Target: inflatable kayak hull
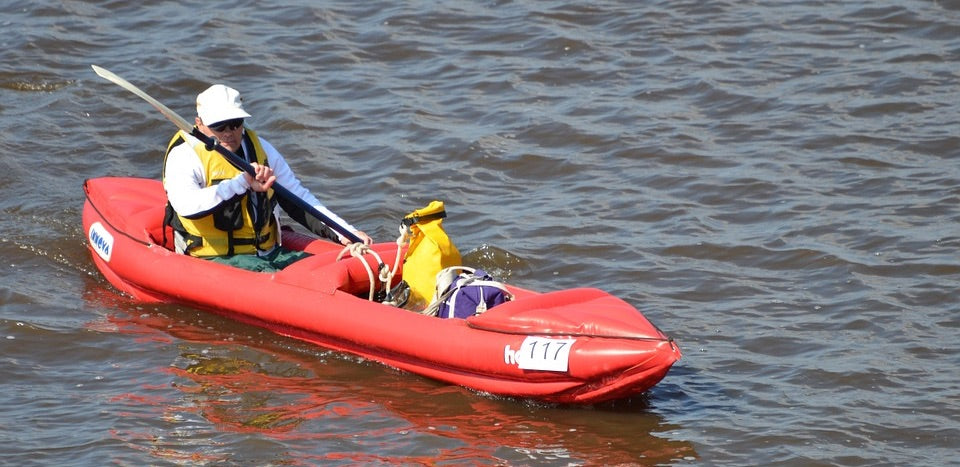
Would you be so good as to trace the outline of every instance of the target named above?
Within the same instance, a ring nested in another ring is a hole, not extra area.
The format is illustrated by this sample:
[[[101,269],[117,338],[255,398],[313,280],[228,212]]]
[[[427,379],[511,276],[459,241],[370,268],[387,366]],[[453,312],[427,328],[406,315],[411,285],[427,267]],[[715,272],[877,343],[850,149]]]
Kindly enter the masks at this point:
[[[361,258],[340,258],[343,246],[287,230],[282,237],[283,245],[313,254],[277,273],[252,272],[174,253],[168,247],[173,233],[161,229],[166,196],[159,181],[124,177],[106,177],[86,180],[83,223],[94,264],[114,287],[140,301],[184,304],[212,312],[280,334],[376,361],[405,371],[490,394],[561,403],[587,404],[636,395],[658,383],[681,356],[678,346],[631,305],[599,289],[581,288],[542,294],[508,285],[516,299],[466,319],[441,319],[367,300],[372,280]],[[392,265],[399,254],[395,242],[371,246],[385,264]],[[373,276],[374,287],[380,288],[379,279]],[[402,266],[394,282],[402,277]]]

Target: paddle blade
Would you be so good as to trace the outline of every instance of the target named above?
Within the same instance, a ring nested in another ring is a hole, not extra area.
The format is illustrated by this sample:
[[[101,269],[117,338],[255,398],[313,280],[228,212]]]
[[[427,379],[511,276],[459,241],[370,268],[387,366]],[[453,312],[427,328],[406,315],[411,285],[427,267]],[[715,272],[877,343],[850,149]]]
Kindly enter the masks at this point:
[[[126,80],[106,69],[95,65],[91,65],[96,74],[118,85],[142,98],[162,113],[165,117],[176,125],[180,129],[188,134],[192,133],[193,125],[173,111]]]

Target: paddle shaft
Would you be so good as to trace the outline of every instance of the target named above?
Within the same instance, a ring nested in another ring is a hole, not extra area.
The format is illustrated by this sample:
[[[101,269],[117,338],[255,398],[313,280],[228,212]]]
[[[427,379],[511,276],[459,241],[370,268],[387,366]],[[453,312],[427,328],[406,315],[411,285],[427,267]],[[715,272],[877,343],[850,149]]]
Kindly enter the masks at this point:
[[[217,140],[202,133],[193,125],[170,109],[135,86],[112,72],[96,65],[92,65],[93,70],[100,76],[124,88],[142,98],[158,110],[181,130],[197,138],[209,148],[211,147],[224,156],[231,165],[251,175],[255,175],[254,169],[247,161],[220,144]],[[277,195],[291,202],[311,216],[319,220],[354,243],[364,243],[361,239],[355,234],[330,218],[277,182],[274,182],[271,187]]]

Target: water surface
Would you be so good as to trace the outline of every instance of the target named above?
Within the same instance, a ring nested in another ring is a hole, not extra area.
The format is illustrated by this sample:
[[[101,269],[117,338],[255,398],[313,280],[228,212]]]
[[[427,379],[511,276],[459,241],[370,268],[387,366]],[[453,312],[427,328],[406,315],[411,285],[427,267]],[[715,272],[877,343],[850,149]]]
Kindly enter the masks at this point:
[[[5,154],[0,160],[3,277],[0,281],[0,462],[12,464],[497,464],[520,465],[617,464],[945,465],[955,461],[960,415],[958,320],[960,156],[960,4],[954,1],[848,2],[605,1],[361,2],[36,2],[0,6],[0,127]],[[242,90],[253,127],[282,150],[301,177],[334,210],[381,241],[393,241],[400,216],[437,198],[448,203],[447,232],[468,257],[522,286],[544,291],[580,286],[600,287],[631,302],[680,343],[686,354],[661,384],[642,396],[592,408],[553,407],[477,394],[260,331],[185,307],[139,305],[115,293],[91,263],[80,224],[83,179],[109,175],[159,177],[163,149],[175,129],[145,102],[92,74],[91,63],[115,71],[189,119],[195,94],[218,81]]]

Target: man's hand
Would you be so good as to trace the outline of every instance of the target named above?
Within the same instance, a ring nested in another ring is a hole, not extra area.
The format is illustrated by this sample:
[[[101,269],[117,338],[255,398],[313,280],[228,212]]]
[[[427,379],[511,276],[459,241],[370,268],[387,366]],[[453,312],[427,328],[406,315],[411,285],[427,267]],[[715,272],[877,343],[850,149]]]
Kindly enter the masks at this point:
[[[250,164],[254,170],[256,175],[252,176],[247,173],[243,173],[252,190],[258,192],[266,192],[272,185],[276,179],[272,168],[268,166],[258,164],[254,162]]]
[[[367,245],[371,245],[373,242],[372,238],[362,231],[357,231],[359,232],[354,233],[361,239],[363,244]],[[351,244],[351,241],[345,237],[341,237],[341,242],[343,245],[347,245]]]

